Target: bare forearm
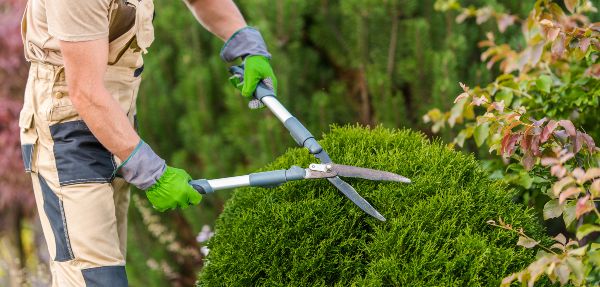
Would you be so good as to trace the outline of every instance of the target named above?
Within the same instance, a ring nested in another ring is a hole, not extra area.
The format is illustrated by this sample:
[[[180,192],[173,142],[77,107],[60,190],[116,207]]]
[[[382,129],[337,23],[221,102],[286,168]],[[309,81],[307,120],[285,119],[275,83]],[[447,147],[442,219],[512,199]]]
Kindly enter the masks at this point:
[[[238,30],[246,26],[247,25],[240,11],[232,0],[184,0],[192,12],[201,24],[208,30],[220,38],[224,41],[228,39]]]
[[[138,135],[133,128],[124,112],[121,109],[118,103],[108,92],[103,86],[92,95],[79,94],[72,98],[72,102],[79,114],[90,130],[103,146],[120,159],[125,160],[131,153],[140,140]]]
[[[60,42],[65,65],[65,70],[69,96],[75,108],[92,133],[105,148],[122,160],[126,160],[140,140],[140,139],[130,123],[125,113],[117,102],[109,93],[104,85],[104,75],[106,71],[106,65],[108,54],[108,39],[103,39],[84,42]]]

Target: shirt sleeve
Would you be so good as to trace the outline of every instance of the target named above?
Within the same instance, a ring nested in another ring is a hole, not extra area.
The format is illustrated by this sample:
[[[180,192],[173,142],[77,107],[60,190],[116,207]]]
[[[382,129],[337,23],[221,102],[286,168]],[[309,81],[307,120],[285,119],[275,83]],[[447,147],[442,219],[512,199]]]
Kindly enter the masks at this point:
[[[108,16],[109,12],[110,0],[46,0],[46,14],[48,26],[48,33],[52,36],[60,40],[74,42],[95,40],[108,37],[109,31],[109,21]]]

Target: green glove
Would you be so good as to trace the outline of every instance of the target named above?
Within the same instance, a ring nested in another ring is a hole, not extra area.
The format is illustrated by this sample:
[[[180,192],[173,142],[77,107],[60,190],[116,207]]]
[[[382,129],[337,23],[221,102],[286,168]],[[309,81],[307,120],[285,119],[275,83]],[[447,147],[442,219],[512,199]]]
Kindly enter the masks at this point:
[[[231,77],[230,82],[241,91],[242,95],[247,98],[252,98],[255,90],[260,81],[267,78],[271,78],[275,94],[277,89],[277,80],[274,74],[273,70],[267,57],[260,55],[252,55],[246,57],[244,61],[244,69],[243,82],[240,83],[239,77]]]
[[[156,183],[146,190],[147,197],[155,209],[162,212],[171,209],[179,208],[183,209],[193,204],[194,205],[200,203],[202,197],[188,182],[192,180],[191,176],[184,170],[167,166],[163,174]]]

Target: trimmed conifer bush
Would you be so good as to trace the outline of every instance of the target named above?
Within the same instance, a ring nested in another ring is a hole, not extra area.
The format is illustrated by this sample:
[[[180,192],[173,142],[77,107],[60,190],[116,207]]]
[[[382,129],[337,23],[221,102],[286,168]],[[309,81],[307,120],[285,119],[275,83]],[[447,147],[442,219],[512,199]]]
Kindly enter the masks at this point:
[[[379,127],[372,130],[359,127],[333,127],[321,142],[335,162],[390,171],[409,177],[415,183],[407,184],[346,179],[352,186],[387,218],[387,222],[381,222],[365,214],[325,180],[310,180],[291,182],[274,189],[256,188],[238,189],[226,206],[216,225],[216,233],[209,243],[210,252],[206,264],[199,277],[199,286],[493,286],[497,286],[503,277],[524,267],[534,258],[534,251],[516,246],[517,234],[485,224],[487,220],[501,218],[515,226],[525,228],[529,234],[543,239],[543,230],[532,212],[511,200],[514,194],[500,183],[490,180],[472,156],[453,151],[439,142],[431,143],[421,134],[407,130],[391,130]],[[291,149],[264,170],[287,168],[292,165],[306,166],[316,160],[303,149]]]

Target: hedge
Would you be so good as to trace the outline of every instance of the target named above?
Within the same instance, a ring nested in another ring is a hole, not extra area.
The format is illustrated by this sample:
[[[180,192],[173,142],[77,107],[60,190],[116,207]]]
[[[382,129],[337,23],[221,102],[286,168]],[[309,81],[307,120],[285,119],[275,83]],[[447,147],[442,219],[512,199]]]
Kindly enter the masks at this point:
[[[407,130],[391,130],[379,127],[374,129],[353,126],[335,127],[320,141],[337,163],[387,170],[409,177],[415,183],[409,184],[378,182],[357,179],[346,180],[387,218],[387,222],[381,222],[365,214],[325,180],[297,181],[273,189],[256,188],[237,189],[215,225],[216,233],[209,243],[210,252],[199,276],[198,286],[497,286],[502,278],[522,268],[532,261],[535,252],[516,246],[517,234],[488,225],[486,221],[501,218],[515,226],[523,227],[527,232],[537,238],[544,238],[543,229],[532,212],[511,200],[515,193],[498,182],[490,180],[472,156],[453,151],[441,142],[431,142],[422,134]],[[316,160],[303,149],[292,148],[263,170],[287,168],[292,165],[306,166]]]

